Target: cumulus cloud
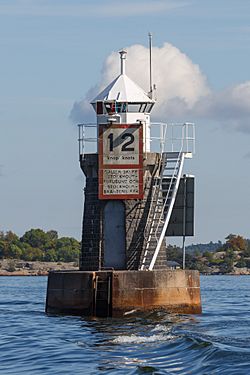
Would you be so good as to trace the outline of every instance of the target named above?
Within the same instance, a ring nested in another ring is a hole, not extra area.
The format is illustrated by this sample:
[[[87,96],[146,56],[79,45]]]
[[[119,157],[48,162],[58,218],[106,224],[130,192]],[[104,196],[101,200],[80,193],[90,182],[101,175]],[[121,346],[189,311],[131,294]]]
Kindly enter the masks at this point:
[[[250,81],[242,83],[225,89],[219,92],[214,92],[207,96],[197,103],[194,109],[195,110],[195,114],[204,117],[212,118],[219,121],[224,127],[229,129],[238,131],[248,133],[250,132]]]
[[[192,108],[204,96],[208,95],[209,91],[205,77],[201,72],[197,64],[196,65],[183,53],[179,49],[166,42],[161,48],[154,47],[153,52],[154,82],[157,88],[157,100],[154,111],[155,119],[166,119],[166,116],[170,117],[178,115],[179,118]],[[104,63],[102,71],[101,82],[96,86],[90,89],[83,100],[75,103],[70,114],[73,121],[78,122],[89,120],[91,115],[89,102],[111,82],[119,73],[120,65],[118,52],[113,52],[108,57]],[[147,48],[141,45],[135,45],[126,48],[127,52],[126,71],[129,77],[133,80],[147,92],[149,88],[149,53]]]
[[[157,88],[156,92],[157,100],[152,116],[152,120],[159,120],[168,122],[177,121],[192,121],[193,119],[202,118],[212,119],[220,122],[224,126],[231,129],[243,132],[250,132],[250,81],[233,86],[219,92],[215,92],[210,89],[205,76],[202,72],[198,65],[193,63],[190,58],[173,45],[166,43],[161,47],[153,47],[153,72],[154,82]],[[90,89],[82,100],[75,102],[70,115],[73,122],[85,122],[95,119],[95,114],[89,102],[111,82],[119,73],[120,65],[118,52],[112,52],[107,58],[103,65],[100,83]],[[126,48],[127,52],[126,71],[129,77],[133,80],[147,92],[149,85],[148,49],[141,45],[134,45]]]

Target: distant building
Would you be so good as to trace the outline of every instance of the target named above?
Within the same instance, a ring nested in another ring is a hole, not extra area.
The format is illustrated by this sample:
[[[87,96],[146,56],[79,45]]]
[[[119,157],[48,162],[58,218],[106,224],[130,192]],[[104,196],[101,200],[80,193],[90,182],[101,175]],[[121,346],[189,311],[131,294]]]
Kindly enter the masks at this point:
[[[179,263],[175,261],[167,261],[167,267],[173,270],[176,269],[181,269],[181,267]]]

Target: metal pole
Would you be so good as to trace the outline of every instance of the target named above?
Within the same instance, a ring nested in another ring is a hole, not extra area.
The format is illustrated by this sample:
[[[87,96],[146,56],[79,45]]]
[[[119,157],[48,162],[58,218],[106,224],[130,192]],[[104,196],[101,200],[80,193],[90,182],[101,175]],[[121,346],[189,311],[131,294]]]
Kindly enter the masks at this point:
[[[163,150],[163,124],[160,124],[160,151],[162,154]]]
[[[80,160],[81,156],[80,158],[81,152],[81,126],[82,125],[78,124],[78,139],[79,153],[79,162]]]
[[[121,75],[125,74],[125,61],[127,52],[124,50],[123,50],[118,53],[120,53],[121,67]]]
[[[150,89],[149,93],[152,100],[153,95],[152,78],[152,35],[149,31],[148,37],[149,35],[149,66],[150,82]]]
[[[185,262],[186,254],[185,243],[186,225],[186,184],[187,180],[186,179],[186,175],[184,175],[183,178],[184,179],[183,182],[184,186],[183,187],[183,206],[184,204],[183,211],[183,241],[182,245],[183,257],[183,271],[185,268]]]
[[[185,270],[185,254],[186,256],[185,251],[185,236],[183,236],[183,242],[182,246],[183,254],[183,270]]]

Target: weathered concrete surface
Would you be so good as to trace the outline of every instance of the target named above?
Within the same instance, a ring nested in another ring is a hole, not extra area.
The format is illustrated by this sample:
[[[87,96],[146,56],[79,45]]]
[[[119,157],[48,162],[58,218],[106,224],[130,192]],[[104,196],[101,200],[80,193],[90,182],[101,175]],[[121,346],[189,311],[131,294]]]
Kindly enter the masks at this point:
[[[93,278],[94,274],[93,272],[71,271],[53,271],[49,273],[47,290],[46,309],[46,313],[60,313],[81,315],[92,316],[93,287]]]
[[[104,311],[109,311],[109,316],[122,316],[130,310],[145,311],[160,309],[165,309],[167,312],[201,314],[200,284],[198,271],[180,270],[157,270],[155,271],[99,271],[95,272],[91,271],[54,271],[49,274],[46,307],[46,313],[58,313],[73,314],[91,316],[104,316]],[[105,283],[105,277],[109,278],[106,284]]]
[[[164,309],[170,312],[181,313],[201,313],[200,285],[199,278],[199,273],[196,271],[170,270],[159,270],[151,272],[147,271],[113,272],[113,285],[112,308],[113,316],[119,316],[127,310],[145,310]]]

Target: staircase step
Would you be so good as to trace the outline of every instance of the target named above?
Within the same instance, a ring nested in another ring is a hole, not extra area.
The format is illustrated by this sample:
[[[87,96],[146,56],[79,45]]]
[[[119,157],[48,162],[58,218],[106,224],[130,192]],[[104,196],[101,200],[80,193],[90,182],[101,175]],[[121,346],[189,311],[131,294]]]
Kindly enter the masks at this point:
[[[180,155],[180,153],[178,152],[166,152],[165,154],[167,159],[177,158],[178,159]]]
[[[174,189],[174,187],[167,187],[163,186],[161,190],[162,195],[163,194],[167,192],[172,192]],[[165,198],[164,195],[163,197]]]

